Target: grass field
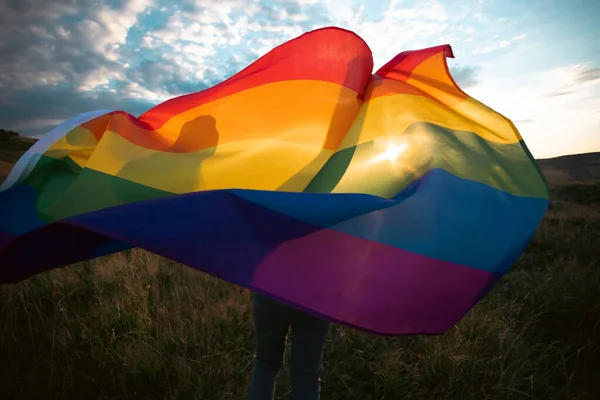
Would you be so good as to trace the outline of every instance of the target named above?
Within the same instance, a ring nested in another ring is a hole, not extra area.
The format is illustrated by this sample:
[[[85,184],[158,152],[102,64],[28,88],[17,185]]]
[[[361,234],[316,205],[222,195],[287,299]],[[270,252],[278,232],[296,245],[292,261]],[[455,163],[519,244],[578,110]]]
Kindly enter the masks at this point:
[[[250,292],[141,250],[137,249],[49,272],[17,284],[0,286],[0,399],[245,399],[254,354]],[[533,241],[517,265],[458,325],[442,336],[428,337],[383,338],[340,327],[331,334],[326,347],[322,393],[322,399],[543,399],[600,399],[600,198],[600,184],[556,186],[551,208]],[[279,380],[278,399],[289,399],[289,379],[285,368]]]

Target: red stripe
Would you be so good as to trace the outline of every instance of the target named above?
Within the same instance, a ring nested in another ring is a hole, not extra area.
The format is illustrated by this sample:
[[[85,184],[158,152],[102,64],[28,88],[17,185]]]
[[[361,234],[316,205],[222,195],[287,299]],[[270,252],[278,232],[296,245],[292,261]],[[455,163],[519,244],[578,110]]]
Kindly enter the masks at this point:
[[[446,57],[454,58],[454,56],[450,45],[442,45],[415,51],[406,51],[399,54],[383,66],[377,71],[377,74],[383,77],[402,81],[406,81],[410,76],[414,69],[431,57],[443,51]]]
[[[323,28],[302,35],[277,47],[240,72],[222,83],[203,91],[175,98],[158,105],[138,118],[149,129],[157,129],[175,115],[206,103],[250,88],[269,83],[287,80],[317,80],[335,83],[351,89],[361,94],[370,78],[373,66],[372,54],[367,44],[357,35],[350,31],[338,28]]]

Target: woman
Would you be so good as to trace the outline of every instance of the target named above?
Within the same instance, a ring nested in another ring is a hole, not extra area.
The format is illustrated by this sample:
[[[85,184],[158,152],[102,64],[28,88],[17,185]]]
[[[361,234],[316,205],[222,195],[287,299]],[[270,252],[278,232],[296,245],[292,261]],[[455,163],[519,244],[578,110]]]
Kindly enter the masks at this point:
[[[324,346],[330,327],[330,322],[316,317],[258,294],[254,294],[254,319],[257,348],[257,356],[254,362],[250,391],[250,400],[272,400],[274,396],[276,379],[284,358],[287,335],[290,330],[292,344],[290,366],[291,373],[292,395],[292,400],[318,400],[320,395],[320,374],[322,363]]]

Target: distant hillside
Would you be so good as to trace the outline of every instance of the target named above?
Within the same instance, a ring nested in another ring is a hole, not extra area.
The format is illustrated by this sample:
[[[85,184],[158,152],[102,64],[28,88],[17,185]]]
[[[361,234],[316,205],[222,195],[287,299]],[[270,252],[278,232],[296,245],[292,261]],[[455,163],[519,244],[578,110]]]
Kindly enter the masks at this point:
[[[14,164],[36,141],[35,139],[28,138],[20,136],[16,132],[0,129],[0,184],[4,181],[10,172]]]
[[[536,160],[551,186],[567,184],[577,182],[600,182],[600,152],[583,154],[562,156],[556,158]],[[13,165],[25,151],[31,147],[37,140],[20,136],[16,132],[0,129],[0,182],[1,184],[9,173]]]
[[[0,161],[5,162],[15,163],[21,156],[24,153],[37,141],[36,139],[28,138],[19,135],[10,131],[7,131],[0,129]]]
[[[537,160],[538,164],[546,176],[550,184],[558,184],[574,182],[583,182],[600,181],[600,152],[590,153],[564,156],[548,159],[543,159]]]

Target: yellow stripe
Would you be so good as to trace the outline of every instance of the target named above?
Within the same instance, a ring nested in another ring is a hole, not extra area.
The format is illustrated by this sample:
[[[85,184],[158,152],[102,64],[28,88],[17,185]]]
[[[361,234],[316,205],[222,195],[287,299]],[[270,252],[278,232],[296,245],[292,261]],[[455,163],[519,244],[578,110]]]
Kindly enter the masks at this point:
[[[370,194],[387,198],[391,198],[400,192],[408,183],[420,177],[426,171],[435,166],[435,160],[440,154],[432,154],[426,150],[431,149],[438,149],[430,136],[425,131],[424,134],[413,135],[406,135],[400,140],[381,138],[375,141],[372,147],[365,149],[360,147],[355,150],[353,157],[343,176],[332,191],[334,193],[359,193]]]
[[[442,51],[426,60],[413,70],[407,83],[423,91],[449,107],[465,119],[470,120],[480,127],[480,131],[470,131],[478,134],[486,139],[500,143],[513,143],[522,140],[520,133],[514,129],[502,115],[464,93],[455,83],[449,75],[447,68],[447,59]]]
[[[469,98],[451,107],[443,105],[438,101],[427,97],[407,94],[381,96],[371,100],[364,104],[348,133],[341,143],[338,150],[341,150],[382,137],[392,139],[398,139],[409,126],[417,122],[427,122],[436,124],[450,129],[468,131],[476,134],[487,140],[503,144],[516,143],[521,139],[519,134],[511,126],[504,117],[482,106],[474,100]]]
[[[247,189],[301,191],[322,167],[333,151],[323,151],[319,146],[310,146],[274,139],[252,139],[226,143],[215,148],[189,153],[173,153],[150,150],[135,145],[113,132],[108,131],[105,135],[89,161],[87,167],[168,192],[179,193],[228,188],[243,188]]]
[[[80,166],[83,167],[98,144],[96,137],[87,129],[80,126],[79,125],[66,135],[54,143],[43,155],[57,159],[59,159],[68,156]]]

